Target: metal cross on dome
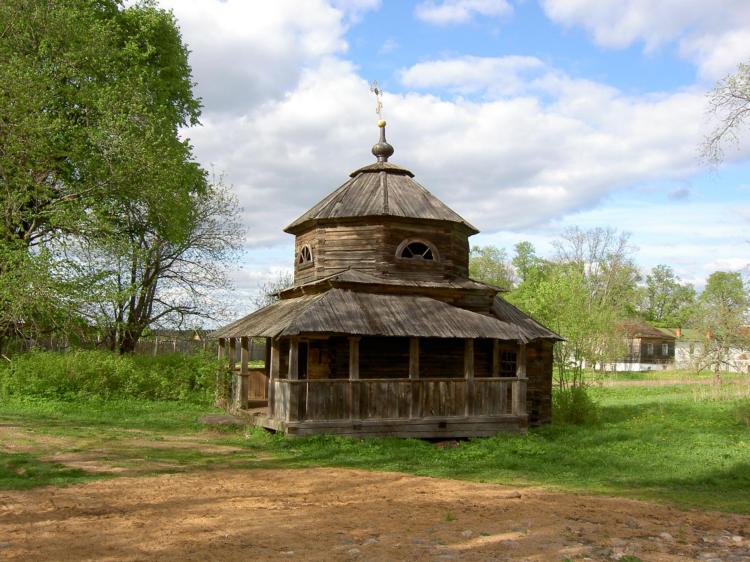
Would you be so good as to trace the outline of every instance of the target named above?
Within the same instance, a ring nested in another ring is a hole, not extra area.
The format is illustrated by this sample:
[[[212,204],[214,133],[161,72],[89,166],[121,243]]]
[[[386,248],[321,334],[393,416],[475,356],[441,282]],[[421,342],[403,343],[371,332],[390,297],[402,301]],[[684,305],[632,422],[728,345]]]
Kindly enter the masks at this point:
[[[370,84],[370,91],[374,93],[376,97],[376,104],[375,109],[377,114],[381,120],[383,119],[382,112],[383,105],[382,100],[383,90],[379,86],[377,79]]]

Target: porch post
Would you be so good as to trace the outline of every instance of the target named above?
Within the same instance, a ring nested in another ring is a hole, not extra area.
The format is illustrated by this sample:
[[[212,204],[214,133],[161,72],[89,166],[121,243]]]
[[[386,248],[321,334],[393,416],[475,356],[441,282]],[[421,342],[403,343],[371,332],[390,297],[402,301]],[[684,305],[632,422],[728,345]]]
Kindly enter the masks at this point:
[[[410,394],[410,403],[409,418],[414,418],[418,411],[417,401],[421,393],[418,392],[420,382],[418,382],[419,376],[419,337],[413,337],[410,339],[409,362]]]
[[[496,378],[500,376],[500,344],[499,340],[495,339],[493,340],[492,361],[492,377]]]
[[[243,409],[248,407],[249,395],[249,373],[248,369],[249,353],[249,338],[246,336],[242,336],[240,340],[241,344],[241,360],[240,373],[238,381],[238,406]]]
[[[464,368],[464,378],[466,379],[465,416],[470,416],[472,411],[474,378],[475,373],[474,348],[474,340],[470,338],[465,338]]]
[[[513,383],[512,400],[512,411],[513,415],[522,415],[526,414],[526,399],[527,377],[527,352],[525,343],[520,342],[518,347],[516,365],[516,379]]]
[[[359,342],[361,338],[357,336],[349,336],[349,409],[350,419],[358,419],[360,416],[360,396],[359,375]]]
[[[218,352],[217,356],[220,367],[217,372],[216,382],[215,386],[216,398],[218,400],[224,400],[226,396],[223,379],[223,370],[226,365],[226,342],[225,338],[218,338]]]
[[[288,372],[287,376],[289,387],[289,415],[288,419],[293,420],[299,420],[304,418],[300,414],[300,403],[304,404],[306,400],[301,400],[300,395],[303,387],[299,384],[294,383],[299,380],[299,356],[298,352],[299,346],[299,339],[296,335],[289,338]]]
[[[419,378],[419,337],[411,337],[410,340],[409,369],[409,378],[414,380]]]
[[[236,363],[237,341],[235,337],[230,337],[229,340],[228,353],[229,351],[229,361],[231,370],[234,371]]]
[[[270,341],[270,353],[268,358],[269,360],[269,380],[268,405],[269,417],[275,417],[275,383],[280,373],[280,351],[278,338],[268,338]]]
[[[288,369],[288,380],[299,380],[299,356],[298,352],[299,344],[299,337],[294,336],[290,338],[289,354]]]

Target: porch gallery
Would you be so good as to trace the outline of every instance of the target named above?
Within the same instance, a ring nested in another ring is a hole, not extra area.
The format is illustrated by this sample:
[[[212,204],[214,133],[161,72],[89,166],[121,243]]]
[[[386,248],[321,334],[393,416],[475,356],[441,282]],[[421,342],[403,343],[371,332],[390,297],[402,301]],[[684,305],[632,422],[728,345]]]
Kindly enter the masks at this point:
[[[235,376],[234,407],[252,416],[253,423],[289,434],[331,433],[364,436],[455,437],[492,435],[500,431],[524,432],[529,425],[550,422],[552,346],[561,338],[502,299],[500,288],[468,279],[469,237],[479,231],[415,181],[410,171],[387,161],[394,149],[385,139],[385,121],[380,121],[380,141],[371,149],[378,161],[353,172],[349,180],[285,229],[295,236],[294,285],[278,293],[279,301],[216,331],[220,356],[230,361]],[[264,370],[248,370],[249,338],[266,338],[267,358]],[[235,364],[237,342],[241,348],[239,365]]]

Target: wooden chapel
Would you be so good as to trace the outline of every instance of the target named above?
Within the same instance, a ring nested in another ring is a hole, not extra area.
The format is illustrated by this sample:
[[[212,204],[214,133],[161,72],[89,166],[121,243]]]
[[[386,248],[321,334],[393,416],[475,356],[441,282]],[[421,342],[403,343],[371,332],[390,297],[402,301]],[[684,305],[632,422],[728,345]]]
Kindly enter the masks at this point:
[[[502,431],[524,432],[528,426],[551,421],[552,347],[561,338],[501,298],[499,288],[468,278],[469,237],[479,231],[414,180],[413,172],[388,161],[395,149],[385,139],[385,121],[379,121],[380,141],[371,148],[378,161],[353,171],[345,183],[284,229],[295,237],[294,285],[278,293],[278,301],[216,331],[221,356],[241,342],[241,362],[235,373],[234,405],[242,411],[250,401],[266,405],[252,417],[254,424],[292,435],[327,433],[360,436],[392,436],[434,438],[490,436]],[[247,369],[249,338],[266,338],[267,358],[264,370]]]

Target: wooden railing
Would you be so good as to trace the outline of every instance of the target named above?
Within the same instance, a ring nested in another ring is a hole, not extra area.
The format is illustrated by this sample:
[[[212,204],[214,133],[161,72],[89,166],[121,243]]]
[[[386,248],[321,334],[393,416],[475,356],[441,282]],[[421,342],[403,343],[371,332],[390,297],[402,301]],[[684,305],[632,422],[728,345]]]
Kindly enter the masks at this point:
[[[357,419],[404,419],[434,417],[444,418],[478,416],[524,415],[526,411],[526,378],[484,378],[466,379],[424,378],[420,379],[322,379],[300,380],[277,379],[272,382],[269,404],[269,413],[271,417],[288,421],[315,421]]]

